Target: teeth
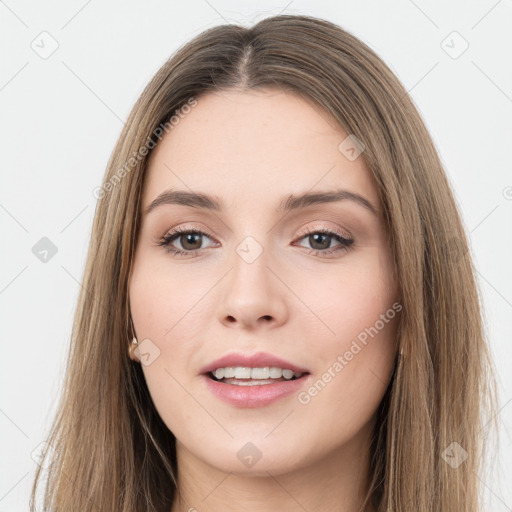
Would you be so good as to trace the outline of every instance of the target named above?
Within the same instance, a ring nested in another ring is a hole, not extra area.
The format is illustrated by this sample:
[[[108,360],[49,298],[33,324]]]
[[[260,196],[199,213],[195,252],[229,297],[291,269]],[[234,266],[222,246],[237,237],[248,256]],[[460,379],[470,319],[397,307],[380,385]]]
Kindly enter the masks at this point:
[[[282,371],[280,368],[272,367],[269,371],[269,376],[272,378],[280,378],[282,375]]]
[[[275,382],[274,381],[270,379],[271,380],[245,380],[233,381],[229,383],[231,384],[241,386],[256,386],[261,385],[272,384]]]
[[[240,379],[249,379],[258,380],[279,379],[282,377],[287,380],[291,380],[294,376],[297,378],[303,375],[301,372],[295,372],[289,369],[283,369],[276,367],[259,367],[255,368],[245,367],[226,367],[216,369],[213,373],[216,379],[220,380],[224,378],[227,379],[233,378]]]
[[[251,369],[247,367],[235,367],[235,373],[234,377],[237,379],[249,379],[251,376]]]
[[[251,373],[251,378],[254,379],[264,379],[262,380],[269,379],[269,378],[271,374],[270,369],[269,367],[265,367],[263,368],[252,368]]]
[[[286,379],[290,379],[294,376],[294,372],[292,370],[284,369],[282,372],[284,378]]]

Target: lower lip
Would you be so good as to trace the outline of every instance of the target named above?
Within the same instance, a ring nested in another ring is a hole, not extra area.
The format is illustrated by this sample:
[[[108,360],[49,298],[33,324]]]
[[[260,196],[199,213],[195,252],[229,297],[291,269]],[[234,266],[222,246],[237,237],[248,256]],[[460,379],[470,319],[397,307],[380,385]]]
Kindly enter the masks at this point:
[[[242,386],[215,381],[206,375],[201,376],[205,379],[208,388],[216,397],[234,406],[244,408],[254,408],[266,406],[297,391],[304,386],[311,374],[307,374],[297,379],[288,381],[279,381],[275,383],[250,386]]]

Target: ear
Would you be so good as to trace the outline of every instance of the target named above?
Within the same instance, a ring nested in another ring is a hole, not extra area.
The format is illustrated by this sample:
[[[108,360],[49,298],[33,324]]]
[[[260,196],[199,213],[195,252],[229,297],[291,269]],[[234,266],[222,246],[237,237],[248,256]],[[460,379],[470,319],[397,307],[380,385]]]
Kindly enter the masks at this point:
[[[141,362],[140,361],[134,353],[136,348],[137,348],[137,344],[133,343],[133,339],[130,343],[130,345],[128,351],[129,358],[133,361],[137,362]]]

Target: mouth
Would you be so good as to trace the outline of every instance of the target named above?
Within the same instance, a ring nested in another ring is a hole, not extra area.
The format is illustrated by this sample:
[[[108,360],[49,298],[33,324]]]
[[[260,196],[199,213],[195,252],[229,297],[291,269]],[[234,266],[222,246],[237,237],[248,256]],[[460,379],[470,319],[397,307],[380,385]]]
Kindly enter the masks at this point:
[[[250,354],[237,352],[226,354],[218,359],[209,363],[200,370],[202,381],[208,393],[233,407],[246,408],[263,407],[294,393],[305,387],[312,377],[308,369],[271,353],[261,352]]]
[[[246,367],[227,367],[208,372],[205,375],[212,380],[218,382],[228,385],[245,386],[256,386],[271,385],[280,382],[290,382],[298,380],[309,374],[309,372],[294,371],[290,369],[284,369],[277,367],[258,367],[254,368]]]
[[[295,372],[291,370],[274,367],[227,367],[201,374],[206,388],[213,396],[230,405],[239,408],[252,408],[263,407],[298,392],[307,385],[312,375],[308,372]]]

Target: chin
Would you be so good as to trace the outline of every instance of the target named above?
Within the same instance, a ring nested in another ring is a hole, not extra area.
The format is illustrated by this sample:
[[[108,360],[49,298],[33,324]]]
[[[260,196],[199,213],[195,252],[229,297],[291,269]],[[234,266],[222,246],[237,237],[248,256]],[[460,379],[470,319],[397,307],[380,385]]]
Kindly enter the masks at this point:
[[[240,438],[230,441],[229,445],[222,446],[211,443],[212,450],[207,453],[195,453],[197,457],[213,467],[225,473],[231,473],[237,475],[266,476],[284,474],[298,469],[305,464],[304,444],[298,436],[297,439],[288,438],[290,444],[286,448],[277,436],[273,441],[256,439],[252,442],[248,436],[246,441],[240,441]],[[208,442],[203,438],[202,443]],[[298,447],[302,448],[299,453]]]

